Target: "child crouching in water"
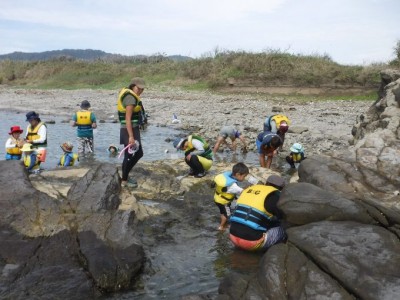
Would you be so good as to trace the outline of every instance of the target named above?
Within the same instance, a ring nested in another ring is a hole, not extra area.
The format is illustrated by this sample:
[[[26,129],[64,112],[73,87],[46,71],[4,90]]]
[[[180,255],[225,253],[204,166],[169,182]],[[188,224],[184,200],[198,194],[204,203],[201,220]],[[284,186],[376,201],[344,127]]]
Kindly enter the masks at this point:
[[[119,151],[119,148],[113,144],[111,144],[108,148],[107,150],[110,156],[117,156]]]
[[[228,171],[218,175],[214,178],[215,188],[214,201],[218,208],[219,208],[221,221],[218,230],[222,231],[226,229],[227,225],[228,218],[230,214],[230,205],[233,200],[240,195],[243,189],[237,185],[237,182],[242,182],[249,173],[249,169],[245,164],[241,163],[237,163],[232,167],[232,172]]]
[[[75,161],[79,161],[79,158],[77,154],[72,153],[73,147],[72,143],[68,142],[66,142],[59,146],[61,147],[61,148],[64,152],[64,154],[62,155],[58,164],[58,166],[73,166],[75,163]]]
[[[299,143],[294,143],[290,149],[290,154],[286,157],[286,161],[290,164],[291,168],[296,168],[295,163],[299,163],[306,158],[303,146]]]

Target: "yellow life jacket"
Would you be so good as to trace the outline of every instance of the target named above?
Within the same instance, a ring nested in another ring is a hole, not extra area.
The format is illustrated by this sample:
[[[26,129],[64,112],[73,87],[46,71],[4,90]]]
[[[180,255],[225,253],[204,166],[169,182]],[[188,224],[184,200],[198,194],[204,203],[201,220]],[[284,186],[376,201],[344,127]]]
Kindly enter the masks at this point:
[[[297,163],[301,162],[302,158],[302,157],[301,153],[292,153],[292,156],[293,162]]]
[[[21,148],[20,148],[17,146],[10,148],[6,148],[6,153],[7,153],[11,155],[21,155],[22,153]],[[17,140],[15,140],[16,139],[12,137],[13,142],[14,141],[15,145],[17,145]]]
[[[34,152],[33,154],[25,155],[24,158],[24,164],[27,169],[30,166],[31,162],[31,157],[32,155],[37,156],[36,155]],[[40,168],[40,162],[38,158],[36,157],[36,160],[34,165],[32,169],[30,170],[36,170]]]
[[[185,155],[195,150],[195,148],[192,143],[193,139],[195,139],[203,143],[204,153],[203,152],[200,156],[208,159],[212,159],[212,151],[208,143],[202,138],[198,136],[194,135],[189,135],[188,138],[187,142],[188,142],[187,148],[185,150]]]
[[[75,154],[69,153],[65,153],[60,159],[59,165],[61,166],[65,166],[64,165],[66,161],[66,157],[68,156],[72,157],[71,158],[70,162],[68,166],[73,166],[75,162],[75,161],[79,161],[79,157],[78,154],[74,153]]]
[[[34,141],[39,139],[40,137],[38,134],[38,130],[39,130],[41,126],[46,126],[46,124],[42,122],[40,122],[33,130],[31,125],[28,126],[27,135],[27,139]],[[36,143],[31,145],[34,147],[43,146],[45,146],[47,145],[47,134],[44,142],[39,144]]]
[[[228,187],[237,182],[237,180],[236,179],[232,177],[232,172],[224,172],[224,173],[217,175],[214,179],[214,181],[216,185],[214,197],[214,201],[223,205],[225,205],[231,202],[235,198],[235,194],[229,193],[226,192]]]
[[[266,198],[269,194],[279,190],[271,186],[259,185],[254,185],[245,189],[241,194],[237,201],[237,205],[234,214],[231,216],[230,221],[245,225],[255,230],[266,232],[270,221],[273,216],[270,212],[266,211],[264,206]]]
[[[77,124],[79,128],[91,128],[92,123],[94,123],[91,120],[91,112],[86,110],[81,110],[83,111],[78,111],[76,114],[77,119],[76,124]]]
[[[119,120],[121,124],[126,124],[126,107],[124,107],[123,102],[124,97],[129,94],[133,96],[136,100],[137,101],[136,106],[133,107],[133,110],[131,118],[131,123],[134,125],[138,125],[138,124],[140,120],[140,113],[142,109],[143,106],[141,101],[138,95],[135,94],[131,89],[127,88],[123,88],[119,93],[118,97],[117,106]]]
[[[277,127],[279,127],[280,123],[283,121],[285,121],[289,127],[290,123],[290,120],[285,115],[277,114],[279,115],[275,115],[271,117],[271,120],[274,120],[276,124]]]

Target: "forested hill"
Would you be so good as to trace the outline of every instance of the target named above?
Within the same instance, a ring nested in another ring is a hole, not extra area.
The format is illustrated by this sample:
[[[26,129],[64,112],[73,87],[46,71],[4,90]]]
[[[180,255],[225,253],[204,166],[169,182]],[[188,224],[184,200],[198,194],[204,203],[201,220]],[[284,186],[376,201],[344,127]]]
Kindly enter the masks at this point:
[[[55,59],[64,58],[87,60],[95,60],[99,59],[110,60],[122,60],[139,59],[143,59],[148,57],[144,55],[126,56],[118,54],[113,54],[105,52],[100,50],[86,49],[64,49],[62,50],[57,50],[41,52],[34,52],[30,53],[24,52],[14,52],[8,54],[0,55],[0,60],[27,61],[34,61]],[[164,58],[168,58],[174,61],[182,61],[191,59],[190,57],[178,55],[167,56],[159,54],[157,54],[151,57],[158,56],[163,56]]]

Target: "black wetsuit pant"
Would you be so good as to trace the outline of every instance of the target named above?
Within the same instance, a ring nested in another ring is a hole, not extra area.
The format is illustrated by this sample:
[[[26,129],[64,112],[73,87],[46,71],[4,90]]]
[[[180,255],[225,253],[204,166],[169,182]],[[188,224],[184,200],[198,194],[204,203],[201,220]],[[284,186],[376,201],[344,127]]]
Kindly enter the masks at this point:
[[[198,155],[191,155],[191,157],[189,161],[185,156],[185,161],[190,167],[193,172],[193,175],[196,175],[200,173],[204,173],[204,169],[197,156]]]
[[[134,127],[133,130],[135,140],[139,141],[140,146],[138,151],[134,153],[134,155],[128,153],[127,149],[124,154],[124,159],[122,165],[122,181],[127,181],[129,174],[130,171],[143,156],[143,152],[140,135],[140,131],[139,127]],[[124,149],[129,143],[129,136],[126,128],[121,128],[120,131],[120,143],[124,145]]]

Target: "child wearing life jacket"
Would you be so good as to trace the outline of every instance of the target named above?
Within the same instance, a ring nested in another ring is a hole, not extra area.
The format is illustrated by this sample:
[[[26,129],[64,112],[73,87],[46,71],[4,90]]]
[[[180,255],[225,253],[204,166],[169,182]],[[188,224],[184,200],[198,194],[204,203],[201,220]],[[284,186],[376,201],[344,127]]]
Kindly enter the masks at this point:
[[[79,160],[78,154],[76,154],[72,153],[73,147],[72,143],[68,142],[64,142],[64,143],[60,145],[61,148],[64,152],[59,161],[58,166],[63,166],[65,167],[74,165],[76,161],[80,161]]]
[[[242,182],[249,173],[249,169],[244,163],[238,163],[233,166],[232,173],[228,171],[218,175],[214,178],[215,188],[214,201],[218,208],[220,213],[220,225],[217,229],[221,231],[226,230],[228,218],[230,215],[230,206],[232,201],[242,193],[243,189],[237,185],[237,182]]]
[[[30,143],[25,143],[21,149],[21,151],[24,155],[24,157],[23,161],[27,171],[31,173],[38,173],[40,170],[40,161],[37,156],[37,154]]]
[[[24,143],[24,139],[19,136],[22,134],[23,130],[18,126],[12,126],[9,133],[7,133],[11,136],[7,139],[5,146],[6,150],[6,160],[20,160],[22,156],[22,154],[21,149]]]
[[[92,153],[94,150],[94,140],[93,129],[97,129],[96,117],[94,113],[89,110],[91,106],[89,101],[83,100],[80,106],[81,110],[75,113],[72,117],[72,126],[77,126],[77,130],[78,152],[79,154]]]
[[[296,168],[295,163],[299,163],[306,158],[303,146],[299,143],[294,143],[290,149],[291,152],[290,153],[287,157],[286,155],[286,161],[290,164],[291,168]]]

